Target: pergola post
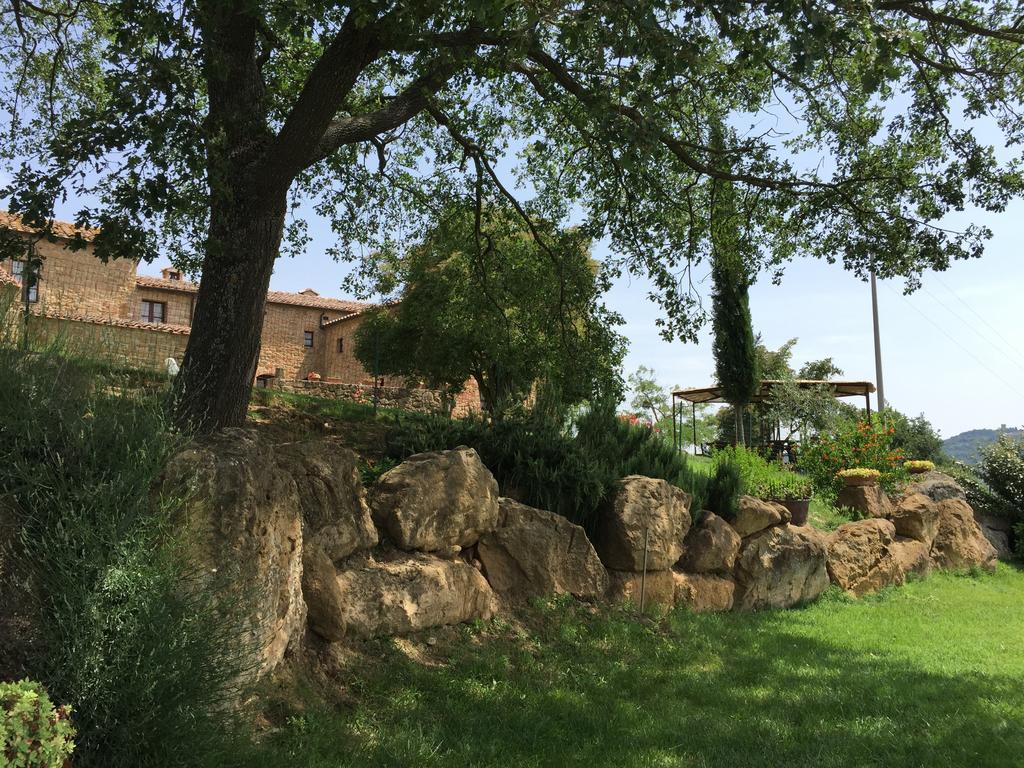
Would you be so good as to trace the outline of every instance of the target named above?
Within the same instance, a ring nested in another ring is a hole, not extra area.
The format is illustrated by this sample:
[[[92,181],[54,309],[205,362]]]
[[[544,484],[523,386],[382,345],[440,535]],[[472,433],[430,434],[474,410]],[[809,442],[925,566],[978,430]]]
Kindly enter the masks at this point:
[[[868,425],[872,424],[872,414],[870,401],[870,397],[869,393],[865,392],[865,398],[867,419]]]
[[[698,454],[697,453],[697,440],[696,417],[696,402],[691,403],[692,411],[692,419],[693,439],[694,455]]]

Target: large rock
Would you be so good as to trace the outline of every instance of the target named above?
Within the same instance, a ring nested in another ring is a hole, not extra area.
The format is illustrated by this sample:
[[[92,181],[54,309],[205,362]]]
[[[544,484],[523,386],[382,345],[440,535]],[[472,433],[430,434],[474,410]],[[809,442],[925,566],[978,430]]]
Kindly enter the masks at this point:
[[[964,490],[952,477],[937,471],[931,471],[921,476],[905,490],[905,496],[917,493],[926,496],[935,502],[940,502],[953,499],[966,501],[966,495]]]
[[[338,618],[343,615],[347,599],[337,578],[337,570],[331,558],[317,545],[307,545],[304,550],[302,582],[303,594],[308,610],[308,623],[311,630],[328,641],[342,640],[345,635],[345,627]]]
[[[609,569],[609,599],[615,603],[629,603],[638,607],[641,603],[641,589],[644,596],[643,603],[645,610],[650,606],[655,605],[666,608],[672,608],[675,598],[675,582],[672,570],[648,571],[645,579],[643,574],[630,571],[618,571]]]
[[[866,519],[841,525],[829,538],[827,568],[830,579],[845,591],[860,596],[894,584],[902,584],[905,580],[904,572],[890,550],[896,535],[894,524],[888,520]]]
[[[1014,554],[1011,546],[1012,532],[1012,525],[1010,521],[1004,518],[990,515],[982,515],[975,512],[975,518],[984,536],[996,550],[998,558],[1002,560],[1011,560]]]
[[[343,563],[333,576],[333,583],[327,583],[331,577],[326,561],[321,560],[321,571],[315,577],[323,582],[311,604],[311,628],[325,639],[334,640],[347,636],[368,637],[400,635],[432,627],[492,617],[495,606],[494,594],[481,574],[471,565],[460,559],[444,559],[429,554],[411,553],[392,560],[378,560],[364,554],[357,554]]]
[[[938,532],[939,524],[939,512],[937,503],[924,494],[914,493],[903,497],[891,512],[889,516],[895,527],[896,534],[921,542],[930,548]]]
[[[813,528],[783,525],[769,528],[746,539],[739,555],[734,573],[736,588],[734,607],[739,610],[757,610],[769,608],[787,608],[809,602],[817,598],[830,584],[826,568],[826,538]]]
[[[335,563],[359,550],[374,547],[378,542],[378,535],[369,511],[357,464],[357,457],[351,450],[322,441],[310,441],[276,448],[281,464],[291,475],[296,484],[302,510],[304,542],[308,550],[314,543]]]
[[[869,518],[887,518],[892,508],[891,502],[884,490],[878,484],[865,486],[844,486],[837,497],[836,506],[840,508],[847,508],[857,510],[863,516]]]
[[[251,432],[241,429],[225,429],[213,436],[196,441],[169,459],[159,487],[162,494],[183,499],[176,527],[186,541],[195,564],[199,587],[213,592],[229,612],[237,612],[240,606],[248,606],[239,622],[258,655],[252,666],[252,675],[258,678],[277,667],[290,643],[302,637],[307,613],[301,586],[303,544],[299,494],[290,474],[280,466],[272,448]]]
[[[634,475],[623,478],[609,508],[602,512],[594,545],[603,563],[610,569],[638,572],[644,568],[645,535],[648,542],[646,566],[648,571],[667,570],[679,560],[683,549],[683,542],[691,523],[689,509],[691,498],[689,494],[663,480]]]
[[[721,518],[710,512],[705,512],[699,524],[692,526],[684,542],[684,553],[678,565],[682,570],[691,573],[731,573],[741,545],[741,538],[734,528]]]
[[[990,542],[986,539],[975,519],[973,511],[966,501],[952,497],[937,503],[940,519],[938,532],[933,543],[930,555],[933,565],[938,568],[953,569],[966,569],[976,567],[993,570],[997,560],[997,552]]]
[[[374,519],[400,548],[408,550],[439,551],[474,545],[481,535],[495,529],[499,520],[497,482],[480,460],[475,450],[464,446],[453,450],[418,454],[411,457],[379,478],[372,491],[371,505]]]
[[[890,551],[897,564],[907,578],[912,575],[920,577],[926,576],[931,570],[931,562],[929,554],[929,546],[917,540],[897,536],[896,540],[890,546]]]
[[[683,605],[697,613],[730,611],[734,605],[735,582],[730,578],[705,574],[674,572],[675,592],[675,605]]]
[[[483,566],[485,576],[493,589],[500,594],[514,598],[570,594],[578,598],[591,600],[604,597],[608,587],[607,572],[582,528],[555,514],[532,508],[504,497],[499,500],[500,526],[495,530],[482,536],[477,547],[477,554]]]
[[[738,509],[735,520],[731,524],[740,537],[745,538],[768,528],[786,523],[791,519],[790,512],[783,506],[777,503],[760,499],[750,496],[740,496],[738,500]]]

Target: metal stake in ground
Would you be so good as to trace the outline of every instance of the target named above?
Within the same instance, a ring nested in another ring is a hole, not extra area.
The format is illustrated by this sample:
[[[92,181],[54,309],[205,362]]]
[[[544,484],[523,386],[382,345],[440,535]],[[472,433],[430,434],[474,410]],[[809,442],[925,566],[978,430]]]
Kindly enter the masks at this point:
[[[639,610],[642,617],[644,610],[646,577],[649,543],[649,528],[645,528],[645,539],[642,570],[640,599]]]

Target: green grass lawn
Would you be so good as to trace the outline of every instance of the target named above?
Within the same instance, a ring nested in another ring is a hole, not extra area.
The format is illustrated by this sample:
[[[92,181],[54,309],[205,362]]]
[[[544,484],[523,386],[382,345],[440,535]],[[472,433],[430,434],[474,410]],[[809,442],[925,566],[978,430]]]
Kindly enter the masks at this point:
[[[489,624],[459,628],[427,645],[425,635],[411,641],[383,641],[366,649],[373,663],[355,663],[347,680],[355,705],[342,712],[304,715],[266,743],[268,759],[317,768],[341,766],[558,766],[635,768],[661,766],[1021,766],[1024,759],[1024,573],[1002,566],[996,575],[975,577],[942,575],[857,602],[831,594],[806,609],[759,614],[691,615],[677,611],[661,622],[642,623],[624,614],[590,616],[584,608],[565,603],[535,607],[522,625]]]

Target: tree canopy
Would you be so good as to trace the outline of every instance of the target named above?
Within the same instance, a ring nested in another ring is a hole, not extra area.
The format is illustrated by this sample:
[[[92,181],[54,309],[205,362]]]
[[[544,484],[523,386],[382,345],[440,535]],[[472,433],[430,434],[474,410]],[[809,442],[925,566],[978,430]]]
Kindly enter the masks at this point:
[[[608,238],[611,268],[651,276],[664,307],[663,334],[692,340],[704,317],[691,277],[694,265],[707,257],[713,216],[708,179],[731,182],[752,243],[750,269],[778,272],[795,254],[822,257],[863,274],[871,263],[881,277],[916,275],[980,253],[987,231],[978,225],[952,232],[942,218],[969,205],[998,212],[1020,191],[1021,26],[1014,3],[890,0],[839,4],[784,0],[770,4],[664,0],[559,2],[247,0],[13,0],[0,4],[0,97],[9,116],[3,151],[11,181],[2,192],[10,208],[43,225],[59,203],[70,198],[79,223],[103,228],[94,245],[101,258],[169,256],[203,276],[180,385],[188,394],[182,414],[208,428],[240,421],[255,367],[265,292],[276,257],[300,252],[309,242],[302,213],[310,210],[329,219],[336,239],[331,252],[356,264],[354,285],[365,287],[375,279],[373,253],[405,248],[452,199],[502,195],[524,219],[573,220],[592,238]],[[715,125],[723,126],[721,145],[710,139]]]
[[[363,322],[356,334],[356,354],[367,369],[423,381],[450,392],[460,392],[467,380],[475,379],[486,407],[494,416],[538,393],[553,398],[562,406],[605,396],[617,401],[621,394],[621,363],[625,349],[624,340],[614,329],[622,320],[602,306],[599,266],[589,258],[589,240],[578,231],[544,227],[541,239],[525,229],[513,211],[495,204],[476,211],[471,205],[450,208],[421,242],[380,270],[402,286],[398,305],[375,312]]]

